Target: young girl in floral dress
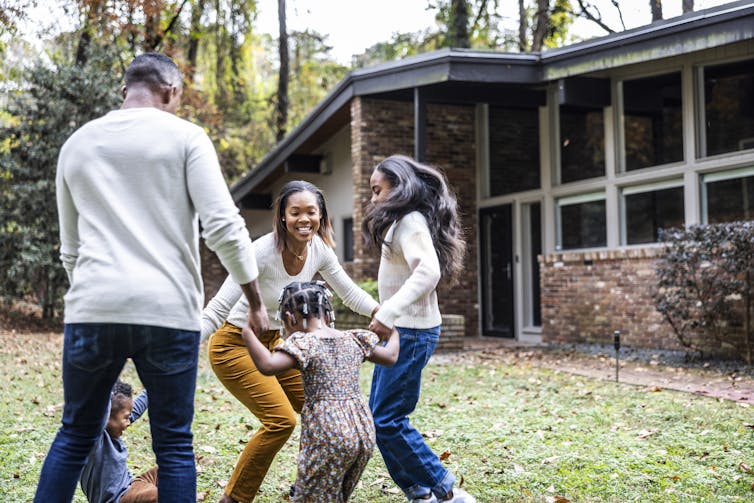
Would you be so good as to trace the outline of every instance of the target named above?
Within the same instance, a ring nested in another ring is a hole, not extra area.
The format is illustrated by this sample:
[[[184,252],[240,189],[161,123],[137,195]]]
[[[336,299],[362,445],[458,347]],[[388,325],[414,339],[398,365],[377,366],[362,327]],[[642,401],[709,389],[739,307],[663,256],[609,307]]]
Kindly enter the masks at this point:
[[[304,404],[301,415],[302,426],[297,474],[292,501],[297,502],[338,503],[347,501],[371,457],[375,443],[375,434],[372,416],[360,390],[359,369],[365,359],[382,365],[393,365],[397,359],[399,350],[397,331],[391,334],[385,345],[379,345],[378,335],[366,330],[337,331],[331,325],[334,319],[329,293],[322,282],[294,282],[285,287],[280,298],[278,315],[281,319],[287,338],[271,352],[251,330],[243,330],[243,339],[258,370],[265,375],[274,375],[297,367],[301,372],[304,389]]]

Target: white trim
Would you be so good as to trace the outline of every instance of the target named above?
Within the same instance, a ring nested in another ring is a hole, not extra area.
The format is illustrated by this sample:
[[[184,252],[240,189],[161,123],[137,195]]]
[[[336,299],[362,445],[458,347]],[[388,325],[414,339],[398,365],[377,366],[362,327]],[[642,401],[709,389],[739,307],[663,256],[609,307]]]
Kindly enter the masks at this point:
[[[709,182],[714,182],[754,176],[754,166],[749,166],[749,167],[703,174],[702,177],[702,183],[705,184]]]
[[[603,190],[599,192],[594,192],[590,193],[571,196],[561,197],[556,200],[556,206],[559,208],[565,206],[589,202],[602,201],[606,199],[606,194]]]
[[[677,179],[630,186],[624,187],[621,192],[621,195],[624,196],[673,188],[684,187],[684,180],[682,179]]]

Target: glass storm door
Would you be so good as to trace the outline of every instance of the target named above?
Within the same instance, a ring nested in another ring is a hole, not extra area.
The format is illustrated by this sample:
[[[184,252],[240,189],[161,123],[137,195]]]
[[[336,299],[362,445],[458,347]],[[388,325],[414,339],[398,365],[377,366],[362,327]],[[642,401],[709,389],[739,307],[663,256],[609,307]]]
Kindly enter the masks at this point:
[[[481,209],[480,214],[482,297],[482,331],[484,336],[514,337],[514,317],[513,252],[512,217],[511,204],[496,207]]]

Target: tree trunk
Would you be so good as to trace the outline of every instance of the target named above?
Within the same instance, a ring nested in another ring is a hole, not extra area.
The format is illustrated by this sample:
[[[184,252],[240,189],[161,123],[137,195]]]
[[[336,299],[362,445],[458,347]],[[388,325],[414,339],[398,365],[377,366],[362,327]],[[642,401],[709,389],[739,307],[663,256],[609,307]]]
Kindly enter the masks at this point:
[[[683,13],[692,12],[694,9],[694,0],[683,0],[682,3],[682,11]]]
[[[277,115],[276,120],[277,124],[276,140],[279,142],[285,135],[288,116],[288,91],[289,69],[288,35],[286,25],[286,4],[285,0],[278,0],[279,34],[279,57],[280,61],[279,74],[277,97]]]
[[[528,52],[528,39],[527,35],[528,31],[528,17],[525,6],[524,0],[518,0],[519,10],[519,21],[518,40],[519,52]]]
[[[205,0],[196,0],[193,5],[191,15],[189,40],[187,52],[187,57],[188,67],[186,73],[187,82],[193,83],[194,79],[197,61],[199,41],[202,29],[201,20],[204,10]]]
[[[652,18],[652,22],[658,21],[663,19],[662,8],[662,0],[650,0],[650,5]]]
[[[145,13],[144,28],[144,36],[143,47],[146,52],[150,52],[154,51],[161,41],[160,26],[160,13],[158,11],[154,13]]]
[[[450,43],[450,47],[465,48],[469,48],[470,44],[468,26],[468,20],[469,6],[467,0],[451,0],[451,12]]]
[[[90,2],[86,15],[86,19],[79,38],[76,54],[76,62],[77,66],[84,66],[88,59],[88,48],[91,42],[93,26],[101,16],[102,10],[102,2],[98,1]]]
[[[531,49],[533,52],[537,52],[541,51],[543,44],[549,28],[549,0],[537,0],[537,11],[535,14],[535,27]]]

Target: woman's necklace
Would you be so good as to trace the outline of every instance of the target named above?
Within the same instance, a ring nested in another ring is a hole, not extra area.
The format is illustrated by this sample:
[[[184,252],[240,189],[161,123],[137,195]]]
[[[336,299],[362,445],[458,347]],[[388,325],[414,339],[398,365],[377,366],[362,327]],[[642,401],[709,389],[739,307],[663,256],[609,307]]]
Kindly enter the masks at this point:
[[[302,262],[305,260],[306,248],[304,248],[304,252],[300,255],[292,251],[294,250],[288,249],[288,250],[292,255],[300,261]]]

